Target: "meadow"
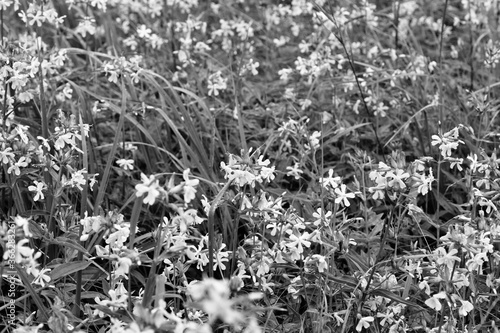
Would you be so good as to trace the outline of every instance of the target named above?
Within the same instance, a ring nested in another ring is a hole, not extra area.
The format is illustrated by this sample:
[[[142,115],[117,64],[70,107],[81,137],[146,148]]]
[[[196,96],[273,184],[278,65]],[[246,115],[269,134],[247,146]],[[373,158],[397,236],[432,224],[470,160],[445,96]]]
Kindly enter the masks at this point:
[[[0,0],[0,303],[1,333],[108,333],[338,333],[466,333],[499,332],[500,240],[500,158],[496,154],[500,143],[499,42],[500,3],[491,0]]]

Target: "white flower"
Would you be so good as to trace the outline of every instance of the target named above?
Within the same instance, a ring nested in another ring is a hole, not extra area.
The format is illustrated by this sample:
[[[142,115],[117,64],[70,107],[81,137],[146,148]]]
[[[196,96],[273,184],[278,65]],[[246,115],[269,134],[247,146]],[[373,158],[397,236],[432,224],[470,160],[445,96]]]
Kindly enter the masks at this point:
[[[459,144],[463,144],[464,142],[458,139],[459,134],[457,126],[455,128],[446,133],[442,135],[431,135],[432,140],[431,144],[434,146],[439,145],[439,149],[441,150],[441,155],[446,158],[451,156],[453,150],[457,149]]]
[[[436,259],[437,264],[441,265],[445,265],[451,270],[452,270],[455,264],[455,262],[459,262],[461,261],[460,257],[454,255],[458,253],[458,250],[453,248],[448,252],[442,247],[438,247],[434,252]]]
[[[12,152],[11,153],[12,149],[11,147],[7,147],[5,150],[1,151],[0,152],[0,162],[4,163],[2,164],[8,164],[12,159],[13,161],[15,156]]]
[[[25,125],[17,125],[16,129],[15,130],[19,136],[22,141],[26,144],[29,142],[29,139],[27,134],[29,129],[29,126]]]
[[[146,175],[141,173],[142,183],[135,185],[136,193],[136,197],[140,197],[147,193],[147,194],[143,201],[146,204],[152,205],[160,194],[159,187],[159,183],[152,174],[149,178]]]
[[[333,169],[329,169],[328,173],[328,177],[324,178],[323,177],[319,178],[319,181],[323,187],[327,189],[330,187],[334,189],[338,187],[340,182],[341,182],[341,178],[339,177],[333,177],[334,170]]]
[[[278,71],[278,75],[280,75],[280,80],[285,81],[285,82],[289,80],[290,75],[292,74],[293,70],[289,68],[285,68],[287,69],[282,69]]]
[[[202,195],[202,197],[201,201],[205,214],[208,216],[211,206],[210,202],[209,202],[207,197],[204,195]]]
[[[66,144],[67,144],[72,147],[76,147],[75,136],[73,133],[69,132],[63,133],[65,132],[60,131],[58,136],[54,144],[54,146],[56,150],[60,150],[66,146]],[[55,129],[58,130],[58,128]]]
[[[202,309],[209,315],[220,319],[226,323],[232,325],[240,324],[244,322],[244,318],[240,312],[233,309],[233,303],[231,299],[229,299],[230,295],[230,290],[228,281],[224,280],[218,280],[209,278],[193,283],[188,286],[188,293],[194,301],[200,304]]]
[[[43,286],[41,287],[45,287],[46,283],[49,283],[51,279],[49,275],[47,275],[48,271],[49,273],[51,269],[45,268],[43,268],[38,274],[33,281],[34,284],[37,284]]]
[[[351,199],[355,197],[354,193],[346,193],[347,187],[345,184],[341,184],[340,188],[335,188],[335,193],[337,194],[337,198],[335,198],[335,203],[339,204],[342,203],[343,203],[344,206],[349,207],[350,205],[348,198],[352,198]]]
[[[114,249],[119,249],[123,248],[124,244],[129,237],[130,233],[130,229],[127,225],[121,226],[115,225],[115,226],[118,230],[112,233],[107,237],[106,242],[108,244]]]
[[[287,175],[288,176],[292,176],[296,179],[300,179],[301,175],[304,172],[298,167],[300,166],[299,163],[295,163],[293,167],[290,166],[286,167],[286,170],[288,170]]]
[[[262,166],[260,172],[260,178],[263,180],[272,181],[275,177],[274,173],[275,171],[275,167],[273,166],[269,168],[269,167]]]
[[[66,183],[72,187],[77,187],[81,192],[83,189],[83,187],[86,183],[86,176],[83,174],[87,171],[84,169],[80,170],[78,170],[72,173],[71,178],[71,179]]]
[[[296,249],[299,254],[304,252],[303,251],[303,245],[308,248],[310,247],[311,243],[309,240],[310,239],[310,235],[307,231],[302,233],[296,233],[300,235],[298,236],[294,235],[296,234],[291,233],[289,236],[290,242],[289,242],[285,244],[288,248],[292,249]]]
[[[17,242],[16,247],[14,252],[15,254],[15,262],[17,263],[21,263],[24,259],[33,257],[34,251],[35,250],[31,249],[27,243],[29,243],[29,239],[25,238]],[[5,250],[3,259],[5,260],[9,259],[9,255],[10,256],[12,251],[6,251]]]
[[[11,0],[0,0],[0,10],[4,10],[4,11],[14,2]]]
[[[147,39],[151,36],[152,30],[145,25],[143,24],[137,27],[137,33],[138,37],[143,39]]]
[[[318,254],[314,254],[313,256],[312,254],[312,258],[317,260],[317,264],[318,270],[321,274],[322,273],[327,269],[328,269],[328,264],[326,261],[326,257]]]
[[[435,180],[433,176],[432,169],[428,170],[430,171],[429,175],[427,178],[424,174],[420,175],[420,179],[417,180],[421,182],[421,183],[418,187],[417,192],[425,196],[431,189],[432,191],[432,182]]]
[[[461,316],[465,316],[471,311],[475,308],[474,307],[469,301],[461,300],[462,305],[461,306],[459,309],[459,313]]]
[[[86,216],[86,217],[80,220],[80,223],[83,227],[82,234],[80,238],[80,241],[85,241],[88,239],[91,232],[98,232],[100,228],[104,221],[104,218],[100,216]]]
[[[386,173],[386,178],[392,178],[388,183],[389,186],[394,187],[401,189],[407,188],[404,182],[405,178],[406,179],[410,176],[409,174],[400,169],[396,169],[394,173],[392,170],[391,170]]]
[[[27,91],[23,91],[22,93],[21,91],[17,97],[17,99],[22,103],[27,103],[32,100],[34,96],[33,95],[31,92]]]
[[[117,165],[124,170],[133,170],[134,168],[134,160],[130,159],[118,159],[116,162]]]
[[[450,161],[450,167],[451,169],[456,168],[460,171],[464,170],[463,169],[461,165],[463,164],[463,159],[461,158],[449,158],[446,160]]]
[[[36,192],[34,199],[34,201],[44,200],[44,195],[42,191],[46,188],[46,186],[44,182],[40,182],[35,180],[34,182],[34,186],[32,185],[28,186],[28,190],[32,192]]]
[[[317,218],[316,219],[313,223],[314,225],[319,226],[322,222],[326,225],[328,225],[328,222],[332,215],[332,213],[330,210],[323,214],[322,209],[323,208],[318,208],[316,212],[313,213],[313,217]]]
[[[189,175],[190,170],[189,168],[185,170],[184,169],[183,175],[184,181],[184,185],[183,189],[184,193],[184,199],[185,203],[188,203],[195,198],[196,194],[197,191],[195,187],[199,185],[199,180],[197,179],[189,179],[188,175]]]
[[[253,59],[251,59],[247,62],[249,63],[244,64],[240,71],[240,75],[242,76],[248,74],[246,73],[250,73],[255,76],[256,75],[258,74],[257,68],[260,66],[259,62],[254,62]]]
[[[123,276],[126,280],[128,278],[127,276],[129,272],[130,266],[132,265],[132,261],[130,258],[126,257],[120,257],[116,263],[115,261],[115,272],[114,270],[115,277]]]
[[[222,75],[221,71],[219,71],[215,73],[210,75],[208,79],[208,95],[210,96],[212,95],[217,96],[219,95],[219,91],[224,91],[227,87],[227,79],[223,78],[222,79]]]
[[[83,17],[78,26],[76,27],[75,32],[79,34],[83,37],[84,37],[88,34],[93,36],[96,32],[96,20],[90,17]]]
[[[447,298],[446,297],[445,292],[441,292],[439,293],[434,295],[430,298],[425,301],[425,304],[429,307],[437,311],[440,311],[442,307],[442,305],[439,299]]]
[[[32,26],[36,24],[39,28],[45,20],[45,18],[43,14],[42,15],[42,11],[39,10],[35,13],[37,14],[29,13],[28,12],[27,17],[32,19],[27,23]]]
[[[374,317],[370,316],[366,317],[363,317],[359,318],[359,321],[356,327],[356,329],[359,333],[364,327],[366,329],[370,327],[370,323],[374,321]]]
[[[122,291],[120,287],[118,287],[114,290],[112,289],[108,291],[109,296],[109,300],[105,300],[107,299],[101,301],[99,297],[95,297],[95,302],[99,305],[104,306],[116,311],[116,308],[126,308],[127,304],[128,296],[125,289],[125,291]],[[121,286],[123,285],[120,282]]]
[[[247,184],[251,185],[253,188],[255,185],[255,181],[258,180],[256,175],[254,174],[245,166],[240,165],[232,155],[230,155],[229,160],[227,166],[222,160],[221,165],[221,169],[225,171],[225,178],[229,180],[234,182],[234,184],[241,187]]]
[[[308,149],[312,149],[314,150],[319,148],[320,146],[320,138],[322,134],[320,131],[314,131],[309,138],[310,146],[310,148],[308,144],[306,144],[306,148]]]
[[[29,162],[30,162],[29,158],[27,158],[23,156],[21,156],[19,160],[12,165],[7,169],[7,173],[10,174],[11,174],[13,170],[16,176],[19,176],[21,172],[20,169],[21,168],[27,167]]]
[[[22,217],[18,215],[14,218],[14,222],[18,228],[19,227],[22,228],[26,237],[31,237],[33,236],[29,229],[29,219]]]

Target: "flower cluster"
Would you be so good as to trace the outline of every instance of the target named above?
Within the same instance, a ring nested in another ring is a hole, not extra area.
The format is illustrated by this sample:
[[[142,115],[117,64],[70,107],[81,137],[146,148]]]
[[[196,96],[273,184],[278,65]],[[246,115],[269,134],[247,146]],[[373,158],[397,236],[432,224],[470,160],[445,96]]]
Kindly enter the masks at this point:
[[[465,143],[459,139],[459,127],[456,127],[448,132],[447,132],[442,135],[432,135],[432,145],[435,146],[437,145],[441,152],[442,157],[446,159],[452,156],[452,151],[457,149],[459,145]]]
[[[238,187],[242,187],[249,184],[251,187],[255,187],[256,183],[262,183],[266,181],[272,181],[275,177],[275,167],[273,166],[269,167],[270,163],[270,160],[264,160],[264,155],[259,155],[257,151],[245,159],[238,156],[230,154],[228,162],[229,163],[221,162],[221,167],[225,174],[225,179],[231,182]]]
[[[0,234],[0,243],[5,250],[3,254],[3,258],[4,262],[8,263],[11,269],[14,269],[17,265],[33,278],[33,284],[45,287],[51,280],[49,273],[52,270],[46,267],[40,268],[40,264],[38,261],[42,257],[43,253],[34,249],[29,245],[34,236],[29,225],[35,222],[30,218],[22,217],[18,215],[11,220],[7,225],[10,228],[2,228]],[[22,284],[22,282],[16,280],[16,283]]]
[[[104,62],[102,69],[108,77],[108,81],[113,83],[118,84],[118,78],[125,74],[129,75],[134,83],[138,83],[140,74],[142,70],[141,65],[142,57],[138,55],[127,59],[124,57],[116,58],[109,61]]]
[[[219,71],[210,75],[208,78],[208,93],[209,95],[218,96],[220,91],[223,91],[227,89],[227,79],[226,79],[222,77],[222,73]]]
[[[137,197],[144,197],[143,202],[146,204],[153,205],[158,200],[168,202],[169,196],[178,194],[179,193],[183,193],[183,199],[185,204],[189,204],[196,196],[196,188],[199,183],[198,179],[189,179],[190,168],[183,171],[183,181],[176,185],[174,183],[174,177],[172,176],[166,186],[161,186],[158,179],[154,175],[146,176],[145,174],[141,174],[141,183],[138,183],[135,187]]]

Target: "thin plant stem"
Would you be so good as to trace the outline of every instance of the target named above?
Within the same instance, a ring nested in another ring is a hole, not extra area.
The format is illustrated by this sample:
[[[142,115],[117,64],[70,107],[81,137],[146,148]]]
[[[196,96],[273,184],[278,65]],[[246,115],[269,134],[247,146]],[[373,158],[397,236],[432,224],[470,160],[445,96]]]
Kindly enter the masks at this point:
[[[208,276],[213,278],[213,270],[214,262],[213,264],[214,256],[215,234],[215,211],[220,203],[224,194],[232,183],[230,179],[217,195],[213,202],[211,204],[208,216],[208,230],[209,234],[207,247],[208,245],[209,256],[208,261],[209,269]]]
[[[4,40],[4,31],[3,27],[4,23],[4,11],[2,8],[0,11],[0,33],[1,43],[2,47],[5,47]]]
[[[395,0],[395,3],[393,3],[393,8],[395,5],[394,23],[395,34],[394,41],[394,48],[397,49],[398,49],[399,39],[399,20],[400,6],[400,2],[399,0]]]
[[[442,54],[443,50],[444,30],[445,24],[444,24],[446,16],[448,4],[448,0],[445,1],[444,9],[442,19],[440,39],[439,50],[439,70],[440,74],[438,92],[439,90],[439,100],[440,100],[438,108],[439,112],[439,121],[438,123],[441,131],[444,124],[444,115],[443,92],[443,58]],[[441,155],[440,153],[437,169],[437,175],[436,177],[437,181],[437,191],[441,190],[440,189],[441,173]],[[439,220],[440,210],[440,205],[438,200],[437,204],[435,217]],[[440,229],[438,226],[437,231],[437,246],[439,246],[440,233]]]
[[[473,59],[474,51],[473,33],[472,30],[472,18],[471,5],[471,1],[469,0],[468,3],[469,20],[468,24],[469,30],[469,35],[470,51],[469,56],[470,76],[470,91],[474,91],[474,57]]]
[[[440,41],[439,46],[439,57],[438,59],[440,76],[439,81],[439,97],[440,101],[439,110],[439,120],[442,125],[444,120],[443,117],[444,117],[443,112],[444,114],[443,107],[444,107],[443,102],[443,94],[442,90],[443,82],[443,46],[444,36],[445,20],[447,12],[448,2],[448,0],[445,0],[444,10],[443,13],[441,25]]]
[[[40,91],[39,95],[40,99],[39,104],[39,110],[41,121],[42,137],[47,140],[50,136],[48,124],[49,116],[45,101],[45,93],[43,69],[42,67],[43,59],[41,44],[42,41],[40,37],[38,40],[38,55],[39,87]],[[53,217],[55,205],[54,204],[53,187],[52,178],[50,174],[50,158],[47,158],[47,164],[43,173],[44,181],[47,186],[46,207],[49,213],[48,218],[48,223],[47,223],[49,234],[55,237],[56,235],[56,224]],[[47,246],[47,259],[50,260],[55,258],[55,254],[57,247],[53,244]],[[45,156],[48,156],[48,150],[43,144],[42,148]],[[38,28],[37,35],[41,36],[40,28]],[[43,12],[43,2],[40,10]]]
[[[313,2],[316,7],[327,16],[330,21],[336,26],[338,33],[331,31],[331,32],[335,37],[341,45],[349,64],[351,70],[353,74],[356,85],[360,94],[361,101],[363,105],[368,117],[371,119],[375,118],[375,116],[370,110],[365,99],[365,95],[362,89],[361,85],[357,76],[357,72],[354,66],[354,62],[351,55],[348,50],[344,39],[341,33],[341,28],[337,24],[336,20],[320,6]],[[378,151],[382,156],[385,162],[386,159],[383,153],[383,146],[379,137],[377,128],[373,121],[370,121],[370,124],[374,132],[375,138],[377,145]]]
[[[75,297],[74,316],[79,317],[81,312],[80,305],[81,300],[82,284],[82,272],[80,269],[76,274],[76,290]],[[83,153],[82,156],[83,168],[88,171],[89,167],[87,149],[87,142],[85,136],[85,131],[83,122],[81,114],[79,118],[81,136],[82,138],[82,149]],[[81,202],[80,218],[82,219],[86,217],[87,211],[88,186],[87,182],[83,187]],[[79,251],[76,259],[80,262],[83,260],[83,252]],[[79,234],[81,237],[83,230],[83,226],[84,225],[80,224],[79,229]],[[80,245],[83,245],[83,242],[80,242]]]

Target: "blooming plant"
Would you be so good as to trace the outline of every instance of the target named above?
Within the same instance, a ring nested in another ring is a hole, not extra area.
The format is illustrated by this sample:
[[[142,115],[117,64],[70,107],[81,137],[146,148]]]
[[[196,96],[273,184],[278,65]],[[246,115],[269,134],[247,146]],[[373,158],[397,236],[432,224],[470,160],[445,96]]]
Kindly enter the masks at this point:
[[[500,175],[497,73],[500,56],[497,2],[488,0],[437,1],[423,0],[387,1],[154,0],[0,0],[0,273],[0,310],[5,332],[248,332],[497,332],[500,325],[498,305],[500,282]]]

